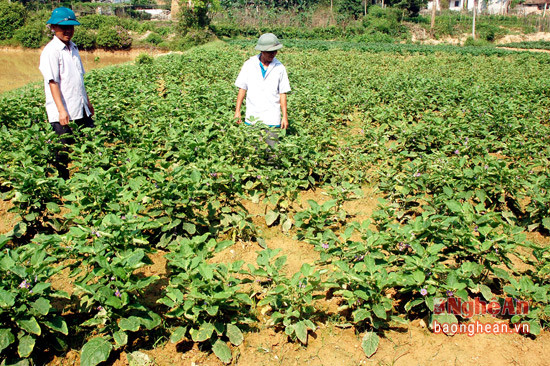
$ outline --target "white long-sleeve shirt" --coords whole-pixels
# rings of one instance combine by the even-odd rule
[[[247,124],[254,124],[256,120],[260,120],[265,124],[269,126],[280,126],[281,122],[280,94],[285,94],[291,91],[286,69],[282,63],[276,58],[270,63],[266,71],[265,77],[262,76],[259,55],[255,55],[245,62],[239,74],[235,83],[236,86],[247,91],[246,98],[246,116],[245,120]]]
[[[83,76],[85,72],[77,47],[74,43],[69,42],[69,46],[65,45],[61,40],[54,36],[52,40],[46,45],[41,54],[39,68],[44,78],[44,82],[46,98],[46,109],[49,122],[59,122],[59,112],[53,98],[49,84],[51,79],[58,84],[60,88],[63,104],[69,116],[69,120],[76,120],[84,117],[83,110],[88,116],[91,114],[88,108],[88,97],[85,89]]]

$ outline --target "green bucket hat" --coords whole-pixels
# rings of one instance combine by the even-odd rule
[[[59,7],[54,9],[49,20],[48,19],[47,24],[60,25],[81,25],[76,19],[75,13],[71,9],[64,7]]]
[[[255,49],[259,51],[268,51],[266,52],[275,51],[281,49],[283,46],[279,41],[277,37],[272,33],[267,33],[260,36],[256,45]]]

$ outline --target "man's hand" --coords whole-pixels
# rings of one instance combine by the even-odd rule
[[[93,116],[95,113],[94,107],[93,106],[89,100],[88,101],[87,105],[90,112],[90,116]]]
[[[281,122],[281,129],[287,129],[289,125],[288,119],[287,108],[287,95],[288,94],[284,93],[280,95],[280,103],[282,115]]]
[[[69,124],[69,116],[67,112],[63,109],[63,110],[59,112],[59,123],[64,126]]]
[[[287,129],[289,126],[288,118],[285,116],[283,116],[281,120],[281,129]]]
[[[244,89],[239,88],[237,98],[235,111],[234,118],[239,125],[241,122],[241,107],[246,95],[246,90]]]

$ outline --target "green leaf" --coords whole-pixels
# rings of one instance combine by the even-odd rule
[[[282,226],[283,231],[289,231],[291,228],[293,223],[291,219],[287,219],[287,221],[286,219]]]
[[[60,208],[59,207],[56,203],[52,202],[48,202],[46,205],[46,207],[50,212],[54,213],[58,213],[60,212]]]
[[[550,217],[547,217],[542,220],[542,222],[544,227],[548,230],[550,230]]]
[[[261,248],[266,249],[267,247],[267,245],[264,238],[262,238],[258,237],[257,240],[258,244]]]
[[[492,301],[493,300],[495,296],[493,294],[491,290],[488,286],[484,285],[479,285],[480,290],[484,298],[488,301]]]
[[[227,364],[231,362],[232,360],[232,355],[231,350],[227,344],[219,339],[213,344],[212,349],[213,350],[215,355],[223,362]]]
[[[214,331],[214,327],[212,324],[208,323],[204,323],[199,329],[200,330],[192,329],[191,328],[190,332],[193,342],[202,342],[210,338],[212,334]]]
[[[19,356],[23,358],[25,358],[29,357],[33,350],[35,345],[36,341],[35,337],[27,334],[19,338],[18,351]]]
[[[58,316],[56,316],[52,318],[51,317],[51,321],[47,320],[43,321],[44,326],[45,325],[49,328],[65,335],[68,335],[68,329],[67,325],[65,321],[62,317]]]
[[[196,226],[194,224],[190,223],[183,223],[181,227],[191,235],[195,234],[196,232]]]
[[[412,277],[413,275],[413,279],[418,283],[416,284],[421,284],[423,283],[425,279],[425,275],[423,271],[418,270],[414,272],[413,271]]]
[[[10,293],[4,290],[0,290],[0,307],[5,308],[10,308],[14,306],[15,302],[15,297]]]
[[[48,314],[51,307],[50,303],[47,299],[43,298],[40,298],[31,304],[31,306],[38,314],[42,315],[46,315]]]
[[[458,324],[458,320],[454,314],[450,314],[447,313],[443,314],[434,314],[432,317],[432,322],[431,326],[433,327],[434,323],[435,322],[439,323],[442,327],[442,331],[446,334],[451,336],[454,335],[451,328],[454,328],[450,325],[454,324]],[[442,326],[445,325],[447,326]]]
[[[462,205],[458,202],[454,200],[448,200],[450,201],[446,201],[445,203],[449,209],[455,213],[459,213],[463,211]]]
[[[270,210],[266,213],[265,218],[265,219],[267,226],[271,226],[277,219],[279,217],[279,213],[272,210]]]
[[[377,350],[380,341],[379,337],[376,333],[372,332],[367,332],[364,336],[362,340],[362,348],[367,358],[370,358]]]
[[[21,221],[22,222],[19,222],[14,226],[13,231],[14,235],[18,238],[20,238],[26,233],[27,229],[27,225],[26,223]]]
[[[529,323],[529,333],[537,336],[540,334],[541,330],[540,322],[537,320],[531,320],[527,323]]]
[[[177,343],[181,341],[185,336],[186,335],[187,327],[177,327],[172,333],[170,337],[170,341],[173,343]]]
[[[102,362],[107,360],[111,352],[112,348],[112,344],[102,337],[96,337],[88,341],[83,347],[81,351],[81,366],[95,366]]]
[[[379,304],[375,304],[372,309],[375,314],[378,318],[385,319],[387,318],[387,315],[386,310],[383,305]]]
[[[354,322],[357,323],[371,316],[371,315],[370,311],[363,309],[359,309],[353,313]]]
[[[233,241],[229,240],[225,240],[217,243],[216,246],[215,251],[216,253],[221,251],[233,245],[234,243]]]
[[[0,329],[0,353],[11,344],[15,341],[15,337],[14,336],[9,329]]]
[[[23,329],[29,333],[31,333],[37,335],[41,335],[41,329],[37,321],[34,317],[29,318],[16,320],[18,321],[15,322]]]
[[[243,342],[244,338],[244,337],[240,329],[236,326],[232,324],[228,324],[227,327],[226,334],[233,345],[238,346]]]
[[[303,344],[307,344],[308,333],[307,328],[303,321],[300,321],[295,324],[295,332],[297,337]]]
[[[119,323],[119,328],[124,331],[129,331],[134,332],[139,330],[141,324],[138,317],[132,316],[130,317],[121,319]]]
[[[116,349],[117,349],[126,345],[128,341],[128,335],[126,332],[122,331],[118,331],[113,333],[113,341],[114,339],[116,345]]]

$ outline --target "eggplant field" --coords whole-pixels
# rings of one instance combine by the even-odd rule
[[[186,344],[206,352],[216,364],[240,364],[238,355],[247,339],[267,329],[297,347],[306,348],[327,323],[354,330],[364,360],[382,351],[384,334],[394,327],[423,319],[428,323],[464,324],[472,320],[467,314],[436,312],[442,301],[491,302],[502,306],[528,304],[528,310],[499,312],[498,320],[509,325],[528,324],[521,337],[539,338],[550,323],[550,220],[550,55],[480,48],[397,45],[372,45],[338,42],[288,41],[277,56],[286,66],[292,88],[288,104],[290,128],[280,133],[280,143],[270,149],[262,129],[236,123],[233,119],[237,90],[233,84],[244,61],[254,54],[254,42],[216,42],[180,53],[92,71],[85,75],[86,87],[96,111],[96,129],[80,129],[70,150],[70,180],[61,179],[51,161],[61,143],[47,122],[42,85],[31,85],[0,96],[0,193],[7,208],[1,215],[7,225],[0,236],[0,357],[5,365],[44,364],[69,352],[78,352],[80,366],[94,366],[141,349],[150,349],[163,343]],[[350,204],[364,200],[367,195],[377,203],[367,216],[349,210]],[[273,244],[275,234],[304,248],[302,256]],[[161,258],[164,270],[157,272],[148,269]]]

